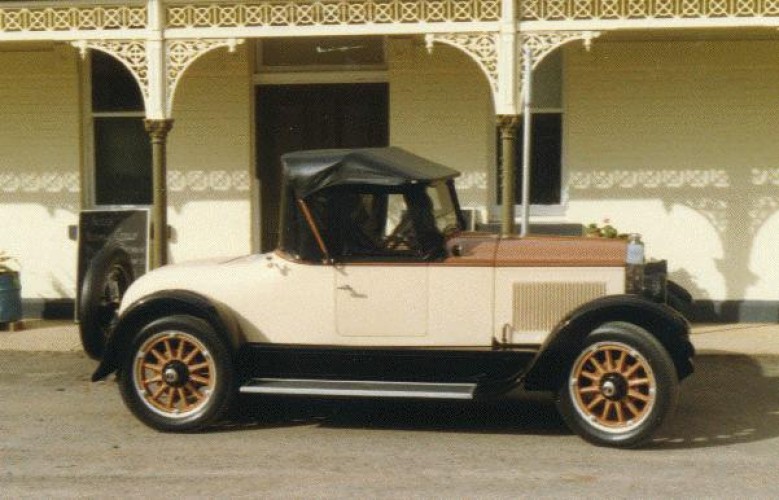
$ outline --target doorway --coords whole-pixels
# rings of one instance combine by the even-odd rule
[[[388,121],[388,83],[370,83],[366,84],[267,85],[256,87],[257,176],[260,181],[261,233],[261,250],[265,252],[273,250],[277,244],[279,232],[279,208],[281,188],[281,173],[280,156],[287,152],[311,149],[372,147],[383,147],[388,145],[389,138]]]

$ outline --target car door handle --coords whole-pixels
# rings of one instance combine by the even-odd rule
[[[367,295],[356,292],[352,286],[350,285],[343,285],[336,288],[339,290],[341,290],[349,292],[350,296],[353,298],[367,298]]]

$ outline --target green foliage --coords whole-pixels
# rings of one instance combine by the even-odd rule
[[[615,227],[610,224],[608,219],[605,219],[602,226],[596,223],[590,223],[585,228],[584,234],[588,237],[596,237],[614,239],[627,239],[629,234],[620,233]]]

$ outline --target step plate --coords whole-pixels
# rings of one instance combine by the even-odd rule
[[[476,384],[461,384],[401,382],[356,381],[260,378],[251,380],[240,388],[240,393],[327,396],[372,397],[403,398],[440,399],[473,399]]]

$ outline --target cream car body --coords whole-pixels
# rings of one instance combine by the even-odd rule
[[[369,397],[470,399],[499,395],[519,386],[529,390],[558,391],[565,421],[584,437],[599,444],[631,447],[646,441],[672,409],[678,382],[692,372],[688,325],[680,315],[665,305],[666,263],[644,264],[640,242],[594,238],[502,236],[465,232],[453,181],[457,172],[394,148],[370,150],[331,150],[286,154],[280,242],[276,252],[166,266],[139,278],[125,292],[94,380],[119,370],[122,393],[129,408],[146,424],[162,430],[190,430],[208,425],[224,415],[235,393]]]

